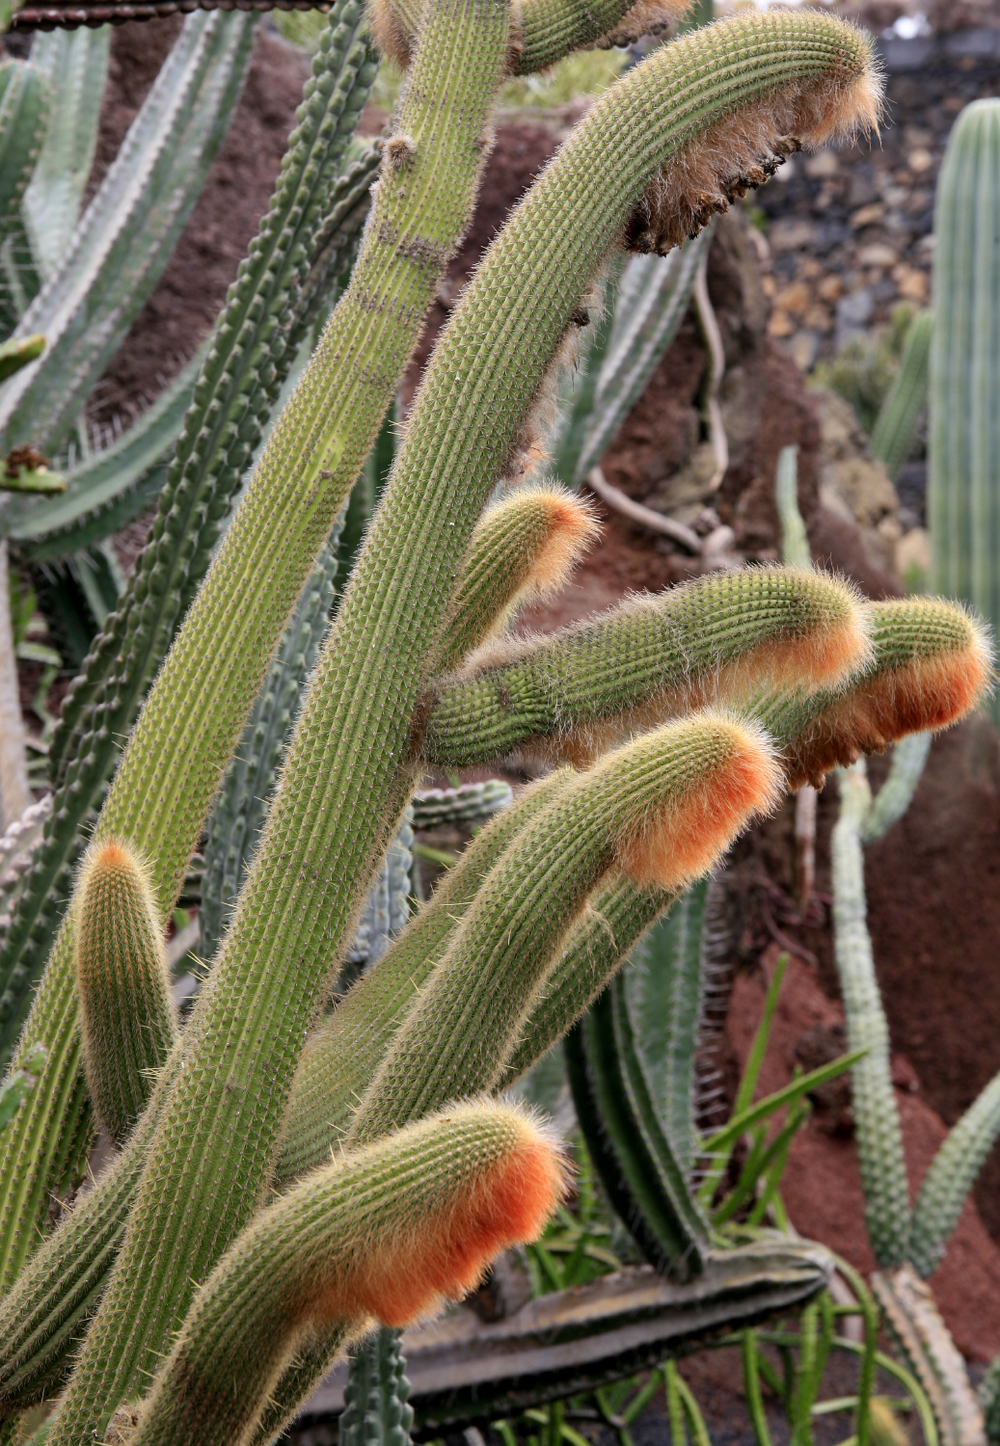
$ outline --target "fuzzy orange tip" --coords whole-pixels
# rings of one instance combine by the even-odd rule
[[[566,1192],[566,1162],[557,1146],[533,1120],[518,1114],[516,1137],[508,1151],[453,1196],[437,1213],[423,1216],[414,1228],[398,1230],[388,1240],[374,1241],[347,1272],[323,1292],[321,1309],[327,1318],[372,1316],[390,1326],[402,1326],[433,1313],[444,1301],[461,1298],[477,1284],[490,1261],[508,1247],[536,1240]]]
[[[615,852],[619,865],[638,885],[655,885],[669,890],[683,887],[709,870],[754,814],[769,813],[776,807],[784,780],[774,747],[764,730],[749,720],[730,718],[713,711],[674,727],[687,728],[694,724],[710,724],[724,743],[712,767],[701,770],[697,781],[648,818],[637,832],[621,840]]]
[[[877,129],[883,108],[883,79],[876,66],[873,46],[866,34],[845,21],[816,14],[817,27],[841,27],[842,40],[837,57],[820,74],[781,87],[739,108],[690,140],[651,185],[626,226],[624,240],[628,249],[663,254],[701,230],[715,214],[725,211],[733,201],[767,180],[790,154]],[[736,19],[718,24],[738,27],[749,53],[782,40],[783,16],[775,12],[756,13],[747,8]],[[705,27],[675,44],[695,47],[695,58],[706,59],[702,51],[713,43]],[[801,17],[794,17],[798,24],[794,38],[801,38]]]
[[[797,788],[807,781],[821,787],[823,776],[835,766],[848,766],[865,754],[878,753],[907,734],[944,729],[959,721],[980,704],[994,681],[992,645],[985,629],[977,620],[966,615],[967,639],[965,647],[953,647],[927,656],[913,658],[898,667],[881,669],[840,694],[787,749],[785,768],[789,787]],[[944,607],[957,614],[957,605],[944,603]]]
[[[87,891],[98,880],[105,880],[114,875],[127,874],[132,884],[148,896],[152,908],[152,898],[149,871],[143,860],[123,841],[115,837],[109,837],[95,842],[86,853],[81,869],[77,893],[79,898],[84,898]]]
[[[600,533],[600,525],[592,508],[585,500],[557,488],[538,488],[520,497],[515,496],[502,506],[529,505],[540,515],[542,524],[538,529],[536,546],[527,562],[526,570],[512,606],[521,606],[530,598],[549,596],[559,590],[566,582],[574,566]]]

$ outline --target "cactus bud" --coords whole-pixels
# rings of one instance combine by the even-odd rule
[[[75,959],[87,1083],[99,1120],[115,1142],[121,1144],[144,1107],[151,1087],[151,1073],[162,1066],[176,1035],[176,1021],[160,928],[147,869],[120,839],[103,839],[89,850],[80,877]]]
[[[517,611],[529,601],[552,594],[564,585],[576,561],[595,539],[600,527],[587,502],[559,488],[522,488],[486,512],[472,535],[449,614],[444,624],[438,662],[440,671],[454,667],[473,647],[502,632]]]
[[[980,703],[994,680],[992,643],[984,626],[958,604],[939,599],[915,598],[868,604],[867,611],[871,627],[874,660],[841,688],[811,697],[775,698],[754,710],[782,749],[788,785],[794,789],[807,781],[821,787],[824,774],[835,766],[848,766],[864,754],[883,751],[889,744],[910,733],[948,728]]]
[[[313,1172],[246,1228],[196,1293],[179,1336],[140,1409],[140,1421],[130,1446],[165,1446],[195,1439],[203,1446],[248,1439],[270,1391],[300,1341],[343,1320],[345,1343],[366,1329],[372,1317],[397,1327],[434,1312],[444,1300],[462,1297],[475,1284],[487,1263],[504,1248],[536,1238],[564,1192],[565,1164],[551,1140],[530,1118],[506,1105],[460,1104]]]

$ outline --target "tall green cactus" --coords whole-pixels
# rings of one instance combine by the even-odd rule
[[[927,400],[929,355],[934,323],[933,312],[924,309],[914,317],[908,330],[903,353],[896,376],[879,412],[872,435],[872,455],[885,463],[893,480],[910,453],[918,420]]]
[[[759,723],[697,708],[710,699],[758,701],[800,676],[790,742],[852,684],[889,671],[853,595],[829,580],[774,571],[635,609],[647,654],[636,662],[610,623],[592,647],[557,638],[554,657],[573,656],[572,699],[537,708],[516,738],[591,728],[580,771],[557,771],[497,817],[427,905],[330,1013],[330,994],[376,872],[399,825],[445,700],[469,685],[461,654],[495,625],[524,584],[524,533],[512,524],[475,560],[497,517],[479,518],[497,482],[534,448],[533,405],[608,251],[622,238],[664,250],[768,170],[794,143],[817,141],[878,109],[866,41],[828,15],[745,13],[653,53],[593,107],[492,245],[434,350],[389,479],[311,677],[257,850],[207,980],[118,1161],[26,1267],[3,1306],[0,1411],[13,1412],[72,1373],[47,1437],[64,1446],[131,1429],[133,1442],[267,1440],[369,1313],[393,1325],[469,1284],[493,1250],[538,1231],[560,1188],[551,1147],[508,1109],[454,1101],[501,1087],[530,1051],[542,1052],[572,1023],[676,889],[703,870],[754,810],[770,804],[783,773]],[[598,23],[570,0],[525,5],[517,34],[503,0],[428,0],[353,277],[277,426],[132,732],[95,831],[97,849],[114,837],[150,863],[156,912],[164,920],[295,602],[376,435],[476,191],[496,89],[548,26],[550,48]],[[23,1260],[49,1172],[82,1127],[70,961],[82,897],[76,894],[22,1041],[46,1049],[42,1072],[10,1121],[3,1223],[8,1280]],[[93,793],[98,769],[80,773],[70,740],[109,731],[119,689],[140,692],[197,570],[189,561],[212,527],[173,525],[166,514],[134,600],[161,643],[131,642],[117,619],[71,704],[56,763]],[[221,332],[194,402],[239,434],[247,392],[216,380],[234,354]],[[212,467],[199,459],[184,483],[196,514]],[[263,346],[283,293],[276,285],[256,309]],[[154,551],[162,539],[175,602],[163,604]],[[488,727],[462,745],[483,758],[499,751]],[[942,722],[966,695],[932,698]],[[598,18],[614,25],[626,8],[608,1]],[[887,699],[879,721],[900,727]]]
[[[997,566],[997,480],[1000,475],[1000,429],[995,402],[995,379],[1000,369],[1000,214],[1000,100],[976,101],[961,113],[952,131],[939,177],[935,209],[935,250],[932,283],[934,321],[929,376],[928,518],[932,553],[931,586],[935,591],[967,600],[995,627],[1000,619],[1000,570]],[[1000,720],[1000,704],[995,699],[990,708],[995,721]]]

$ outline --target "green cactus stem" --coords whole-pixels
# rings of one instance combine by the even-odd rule
[[[701,1273],[709,1226],[689,1189],[686,1172],[673,1147],[651,1095],[634,1032],[620,973],[566,1038],[566,1059],[576,1112],[591,1156],[614,1208],[650,1262],[660,1272],[685,1281]]]
[[[0,66],[0,238],[4,237],[17,222],[19,205],[37,163],[46,126],[48,100],[42,79],[36,67],[12,60]]]
[[[873,458],[884,462],[891,478],[895,478],[911,452],[918,420],[927,400],[929,356],[934,323],[933,312],[924,309],[914,317],[907,332],[904,350],[897,373],[879,412],[872,435],[871,450]]]
[[[45,347],[45,337],[39,333],[21,338],[12,338],[0,344],[0,383],[21,368],[40,357]],[[0,78],[4,73],[0,69]]]
[[[910,1209],[899,1116],[891,1082],[888,1029],[878,990],[867,926],[860,830],[872,801],[862,761],[840,775],[841,809],[831,842],[835,957],[845,1013],[849,1051],[867,1051],[851,1070],[859,1161],[866,1204],[865,1217],[872,1250],[881,1268],[897,1267],[906,1261],[910,1226]]]
[[[298,115],[298,138],[283,162],[272,204],[234,286],[199,382],[147,546],[139,560],[122,606],[65,704],[51,759],[60,783],[52,821],[3,949],[4,989],[0,1001],[0,1044],[9,1049],[16,1040],[69,883],[67,864],[80,828],[118,757],[120,736],[130,730],[149,678],[163,658],[171,635],[208,565],[222,523],[294,353],[291,336],[283,354],[276,341],[288,297],[307,269],[312,238],[375,71],[359,0],[344,0],[314,66],[314,83]],[[8,1285],[35,1238],[33,1220],[47,1210],[47,1194],[77,1162],[72,1141],[88,1138],[86,1095],[75,1078],[79,1060],[70,937],[64,932],[59,940],[22,1043],[45,1038],[53,1052],[45,1083],[46,1105],[18,1120],[17,1138],[9,1141],[0,1202],[2,1279]],[[164,864],[170,895],[158,901],[166,914],[202,823],[188,814],[191,836],[173,836],[176,859],[162,854],[163,839],[130,838],[140,851]],[[209,681],[199,703],[211,718],[230,704]],[[244,722],[235,699],[232,739],[215,764],[221,770]],[[193,713],[185,722],[197,732]]]
[[[938,181],[935,209],[935,247],[932,284],[934,319],[929,368],[928,488],[927,511],[931,545],[931,587],[944,595],[966,600],[996,629],[1000,623],[1000,584],[997,488],[1000,475],[1000,447],[994,378],[1000,367],[1000,199],[1000,99],[978,100],[964,109],[952,129]],[[1000,720],[1000,704],[995,699],[990,707],[995,722]]]
[[[412,801],[414,830],[427,830],[456,823],[481,821],[510,806],[513,797],[510,785],[501,779],[490,779],[480,783],[462,784],[455,788],[418,790]]]
[[[409,1446],[414,1411],[408,1403],[409,1387],[400,1345],[400,1332],[389,1327],[382,1327],[351,1349],[348,1380],[345,1388],[344,1409],[339,1422],[339,1438],[344,1446]]]
[[[384,807],[403,759],[428,648],[447,606],[458,563],[483,505],[513,448],[533,398],[588,282],[622,226],[664,166],[719,119],[743,134],[740,108],[753,101],[756,120],[776,94],[780,101],[751,148],[757,157],[792,126],[807,140],[827,135],[872,92],[868,48],[853,30],[825,15],[742,16],[691,35],[650,57],[596,104],[495,242],[435,350],[391,479],[321,658],[286,761],[283,784],[216,968],[213,988],[195,1010],[185,1034],[188,1066],[175,1085],[150,1155],[117,1268],[92,1325],[52,1435],[53,1444],[89,1439],[155,1363],[192,1289],[245,1222],[270,1163],[275,1133],[274,1101],[282,1098],[331,958],[344,945],[361,891],[394,826]],[[463,81],[475,95],[485,54],[484,15],[476,13],[475,54],[460,65]],[[142,735],[162,747],[157,711],[148,704],[128,753]],[[330,454],[324,442],[297,471],[310,484]],[[214,594],[207,586],[184,626],[209,615]],[[143,1301],[143,1317],[123,1324],[124,1294]],[[245,588],[232,603],[237,634],[247,628]],[[446,52],[457,72],[461,49],[451,14]],[[274,565],[274,535],[269,528],[260,564]],[[286,433],[279,427],[272,438],[272,459],[282,455]],[[217,558],[217,568],[240,525],[237,517]],[[389,146],[390,166],[407,156]]]
[[[858,598],[837,579],[784,568],[762,568],[710,575],[658,595],[630,600],[602,617],[549,637],[520,640],[489,650],[433,690],[421,743],[422,757],[441,766],[459,766],[516,754],[546,760],[590,758],[615,738],[709,702],[739,701],[768,677],[776,690],[803,682],[821,687],[826,678],[844,676],[864,660],[867,642]]]
[[[356,1114],[347,1140],[365,1143],[465,1092],[491,1089],[516,1044],[518,1021],[557,944],[599,879],[615,865],[640,882],[676,889],[707,868],[754,811],[771,807],[774,767],[763,737],[720,715],[706,713],[648,733],[611,754],[576,779],[529,826],[517,849],[503,856],[485,880],[443,956],[395,1038]]]
[[[689,0],[600,0],[582,5],[576,0],[528,0],[519,7],[518,27],[514,37],[510,61],[512,75],[526,75],[549,67],[573,51],[598,44],[625,44],[645,34],[656,33],[683,16],[690,7]],[[409,65],[413,43],[422,12],[421,0],[375,0],[372,19],[381,48],[404,69]]]
[[[906,813],[923,773],[933,738],[928,731],[905,736],[894,746],[889,774],[875,798],[861,830],[862,842],[866,845],[880,840]]]
[[[951,1129],[923,1178],[913,1208],[907,1258],[921,1277],[927,1278],[938,1265],[973,1185],[1000,1132],[1000,1076],[995,1076]]]
[[[86,857],[79,882],[76,924],[76,974],[86,1078],[97,1117],[115,1143],[121,1146],[147,1103],[153,1074],[162,1067],[177,1035],[177,1024],[162,936],[148,871],[127,846],[111,837],[93,846]]]
[[[536,1238],[564,1189],[561,1162],[549,1142],[524,1115],[500,1105],[458,1105],[312,1173],[248,1226],[197,1292],[180,1334],[141,1407],[133,1446],[174,1446],[183,1439],[215,1446],[246,1438],[299,1340],[342,1320],[345,1340],[372,1318],[399,1326],[473,1287],[486,1263],[504,1247]]]
[[[501,634],[520,608],[557,591],[564,585],[576,560],[593,543],[599,528],[587,504],[556,487],[522,488],[485,512],[473,533],[442,633],[434,670],[444,672],[458,665],[466,654],[490,637]]]

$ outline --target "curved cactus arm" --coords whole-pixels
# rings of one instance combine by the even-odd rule
[[[947,1243],[975,1181],[1000,1132],[1000,1078],[1000,1074],[991,1080],[949,1132],[924,1176],[913,1209],[907,1259],[924,1279],[933,1272],[944,1253]]]
[[[1000,101],[994,98],[968,104],[952,128],[938,180],[935,204],[935,247],[932,282],[935,313],[929,363],[929,397],[927,518],[931,544],[931,588],[943,595],[967,600],[996,630],[1000,622],[1000,573],[995,565],[998,551],[996,485],[1000,460],[996,428],[996,397],[986,378],[997,367],[1000,342],[1000,297],[995,281],[1000,258],[1000,187],[996,186],[1000,141]],[[990,710],[996,723],[1000,717],[1000,704],[994,698]]]
[[[687,12],[691,0],[592,0],[528,0],[519,7],[518,28],[512,48],[511,71],[518,76],[545,69],[573,51],[598,44],[626,44],[646,33],[658,33]],[[373,19],[380,46],[404,68],[408,65],[422,10],[421,0],[377,0],[373,7]]]
[[[640,1057],[620,973],[566,1038],[566,1059],[575,1108],[591,1157],[614,1208],[648,1260],[661,1273],[684,1280],[700,1273],[709,1227],[689,1189],[686,1170],[675,1153],[655,1107]]]
[[[76,975],[86,1076],[97,1118],[119,1147],[126,1139],[146,1105],[153,1075],[162,1067],[178,1032],[161,929],[147,869],[126,845],[112,838],[93,845],[84,861],[79,882],[76,924]]]
[[[864,845],[878,841],[904,816],[921,779],[932,742],[932,735],[927,731],[903,737],[894,747],[889,774],[876,796],[861,828],[861,838]]]
[[[845,1013],[849,1049],[867,1051],[851,1069],[856,1134],[868,1233],[876,1260],[884,1268],[901,1265],[906,1259],[910,1225],[910,1209],[900,1121],[891,1081],[888,1028],[878,989],[867,926],[860,830],[871,802],[863,761],[840,774],[841,807],[831,844],[833,895],[834,953]]]
[[[345,1390],[344,1409],[339,1422],[339,1440],[346,1446],[368,1446],[373,1438],[382,1446],[408,1446],[413,1422],[413,1408],[408,1404],[409,1390],[398,1330],[384,1326],[350,1349],[348,1381]]]
[[[738,701],[768,677],[776,691],[808,681],[816,686],[845,676],[865,659],[868,645],[860,604],[853,592],[836,579],[787,569],[762,569],[708,575],[661,594],[629,600],[604,616],[552,636],[519,640],[487,650],[432,690],[420,746],[424,759],[442,766],[458,766],[518,754],[550,760],[586,758],[635,727],[648,726],[709,701]]]
[[[696,881],[678,900],[668,916],[646,936],[623,975],[624,996],[632,1013],[638,1048],[653,1103],[686,1178],[690,1178],[695,1156],[695,1060],[703,1002],[702,961],[702,929],[709,881],[707,877]]]
[[[871,452],[874,458],[885,463],[890,476],[894,479],[911,452],[918,419],[927,401],[929,355],[933,330],[933,312],[924,309],[914,317],[909,327],[899,368],[879,412],[872,435]]]
[[[22,213],[40,275],[46,281],[60,266],[79,218],[82,200],[96,149],[98,121],[108,68],[110,25],[97,28],[43,33],[35,38],[30,58],[49,90],[50,108],[37,165],[23,196]]]
[[[985,1435],[982,1407],[970,1383],[966,1363],[956,1346],[938,1309],[931,1290],[907,1264],[893,1270],[875,1273],[871,1279],[872,1292],[879,1304],[889,1335],[930,1401],[942,1446],[983,1446]]]
[[[772,806],[775,766],[764,737],[723,716],[707,713],[649,733],[611,754],[576,779],[529,826],[517,847],[505,854],[485,880],[449,946],[394,1039],[354,1119],[348,1141],[366,1142],[464,1092],[492,1089],[517,1042],[519,1022],[528,999],[546,971],[558,943],[598,880],[616,865],[640,882],[674,889],[709,866],[753,812]]]
[[[230,293],[181,436],[151,534],[121,605],[67,700],[49,757],[59,782],[52,820],[1,955],[3,992],[0,996],[0,1044],[8,1052],[18,1037],[43,962],[71,885],[69,869],[79,831],[118,758],[120,737],[131,729],[139,703],[211,558],[219,530],[294,353],[291,336],[283,353],[280,343],[288,300],[308,268],[314,235],[328,199],[344,200],[334,179],[376,71],[359,0],[341,0],[324,35],[298,119],[297,136],[282,165],[271,206]],[[0,1192],[0,1257],[8,1284],[34,1239],[33,1214],[46,1211],[47,1172],[55,1182],[76,1166],[88,1136],[86,1095],[73,1080],[79,1064],[70,934],[62,932],[24,1042],[43,1035],[53,1047],[45,1110],[18,1121],[17,1138],[10,1137]],[[214,687],[201,701],[209,711],[235,701],[230,742],[218,762],[220,772],[245,720],[238,707],[249,698],[217,698]],[[357,203],[341,220],[346,257],[356,242]],[[178,857],[167,866],[179,879],[196,838],[175,839]],[[343,179],[350,195],[358,182],[352,167]],[[152,853],[150,839],[131,840]],[[357,163],[367,175],[369,161]]]
[[[37,359],[45,349],[45,338],[38,333],[28,337],[11,339],[0,344],[0,382],[12,375],[22,367]]]
[[[315,662],[333,599],[333,579],[337,565],[336,551],[340,518],[311,573],[248,720],[209,817],[202,853],[205,861],[199,917],[200,927],[199,947],[203,956],[211,960],[224,933],[226,915],[235,903],[266,816],[267,807],[277,779],[280,761],[309,674]]]
[[[20,203],[38,161],[47,121],[48,99],[45,86],[37,67],[11,60],[0,67],[0,237],[6,235],[18,216]]]
[[[40,331],[49,339],[45,355],[0,393],[0,430],[5,448],[28,441],[49,453],[65,439],[88,395],[161,275],[227,129],[249,61],[254,22],[253,15],[192,14],[127,135],[115,161],[60,258],[59,266],[19,323],[18,334]]]
[[[464,1103],[313,1172],[255,1220],[234,1243],[196,1294],[178,1338],[140,1408],[133,1446],[196,1440],[207,1446],[225,1446],[249,1434],[299,1340],[342,1321],[345,1342],[372,1318],[399,1326],[470,1290],[487,1262],[505,1248],[537,1237],[563,1192],[563,1164],[550,1142],[525,1115],[501,1105]]]
[[[982,626],[959,605],[936,599],[914,598],[866,605],[873,660],[839,688],[819,691],[809,696],[794,694],[762,696],[750,707],[781,748],[788,786],[794,789],[807,780],[821,787],[825,774],[835,766],[847,767],[864,754],[881,751],[907,734],[948,727],[976,707],[993,681],[993,644]]]
[[[572,483],[578,486],[601,459],[671,343],[687,309],[701,260],[711,244],[713,228],[709,227],[665,256],[636,256],[631,258],[622,276],[620,297],[629,299],[627,307],[616,304],[610,343],[599,370],[590,421],[573,467]]]
[[[641,937],[676,901],[678,891],[636,885],[629,877],[614,877],[591,896],[584,911],[569,932],[559,957],[528,1001],[518,1028],[518,1041],[499,1078],[495,1089],[506,1089],[555,1045],[600,995]]]
[[[488,509],[478,522],[467,549],[434,662],[434,671],[444,672],[458,665],[465,655],[484,641],[503,632],[519,609],[532,601],[552,594],[564,585],[577,559],[593,542],[600,529],[588,505],[556,487],[525,487]]]
[[[200,351],[122,437],[78,466],[66,470],[66,490],[58,498],[41,501],[34,498],[12,501],[0,513],[0,529],[16,546],[19,557],[29,561],[45,561],[97,543],[137,517],[154,500],[166,481],[169,456],[180,432],[205,358]]]
[[[455,788],[417,790],[411,802],[414,830],[428,830],[451,824],[482,821],[509,807],[514,799],[511,786],[502,779],[489,779],[483,782],[463,784]]]

